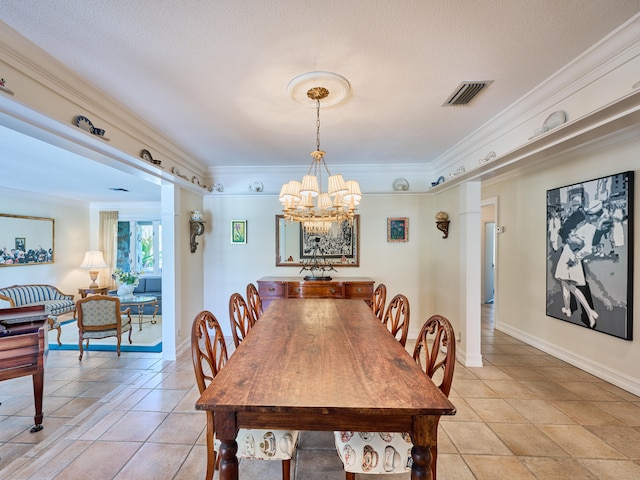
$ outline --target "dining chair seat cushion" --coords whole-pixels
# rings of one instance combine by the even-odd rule
[[[375,432],[334,432],[336,449],[344,465],[344,471],[354,473],[381,474],[403,473],[410,471],[412,463],[411,452],[413,446],[409,433]]]
[[[237,458],[248,458],[260,460],[289,460],[293,457],[298,440],[299,431],[295,430],[246,429],[239,429],[236,439],[238,445]],[[214,443],[214,448],[217,453],[221,443],[219,439],[215,438]]]

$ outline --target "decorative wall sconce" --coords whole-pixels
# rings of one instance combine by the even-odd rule
[[[437,228],[439,230],[444,234],[442,238],[445,239],[448,237],[448,231],[450,222],[448,218],[448,213],[440,211],[435,216]]]
[[[195,253],[197,249],[198,244],[196,241],[196,236],[201,236],[204,232],[204,224],[203,217],[202,213],[197,210],[190,212],[190,239],[191,253]]]

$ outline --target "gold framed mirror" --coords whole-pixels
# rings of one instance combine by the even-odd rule
[[[0,214],[0,267],[11,266],[19,266],[49,264],[54,262],[54,219],[50,218],[36,217],[5,214]]]
[[[348,221],[332,225],[331,230],[327,235],[305,234],[302,230],[301,225],[296,222],[286,222],[283,215],[275,215],[276,237],[276,266],[303,266],[304,262],[312,258],[313,250],[318,248],[317,245],[321,245],[321,256],[329,260],[336,267],[359,267],[359,240],[360,234],[359,215],[355,216],[350,226]]]

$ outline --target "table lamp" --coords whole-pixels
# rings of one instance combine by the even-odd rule
[[[92,282],[88,288],[98,288],[99,286],[96,281],[98,277],[99,273],[98,268],[107,268],[108,266],[105,261],[103,255],[102,251],[86,251],[84,259],[80,267],[90,269],[89,274]]]

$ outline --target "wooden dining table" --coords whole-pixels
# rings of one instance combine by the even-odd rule
[[[413,441],[411,479],[431,479],[431,446],[437,443],[437,421],[440,415],[455,415],[455,407],[420,368],[411,356],[387,330],[363,300],[325,299],[275,299],[250,331],[228,362],[196,402],[196,410],[213,410],[216,437],[220,440],[220,480],[238,480],[238,468],[236,436],[240,428],[264,428],[320,431],[409,432]]]

